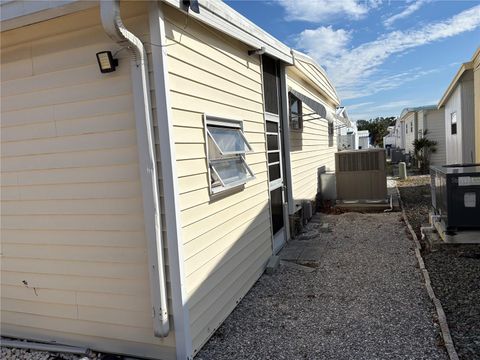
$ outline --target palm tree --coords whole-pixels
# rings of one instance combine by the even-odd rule
[[[420,166],[420,172],[425,173],[429,170],[430,158],[431,154],[436,152],[437,150],[436,146],[438,142],[430,140],[426,137],[428,130],[424,129],[422,137],[413,141],[414,150],[415,158],[419,162]]]

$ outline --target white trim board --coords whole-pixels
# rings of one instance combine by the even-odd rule
[[[167,56],[167,47],[152,46],[152,63],[155,93],[156,109],[156,119],[158,130],[158,142],[160,146],[160,154],[164,201],[165,208],[170,210],[165,212],[165,222],[167,237],[170,278],[176,348],[176,359],[191,359],[193,354],[189,312],[186,293],[183,248],[183,242],[181,236],[181,231],[178,182],[176,170],[176,161],[170,101]],[[155,44],[164,44],[166,39],[164,17],[161,5],[156,2],[151,2],[149,7],[150,41]]]

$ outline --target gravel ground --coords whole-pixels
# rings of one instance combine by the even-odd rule
[[[431,252],[425,252],[423,256],[432,281],[432,286],[444,309],[455,346],[460,358],[465,360],[480,359],[480,245],[449,245],[445,244]],[[428,222],[428,210],[430,205],[421,195],[426,191],[430,191],[429,185],[425,185],[425,179],[415,177],[408,180],[409,185],[400,188],[401,195],[404,202],[407,216],[416,232],[419,233],[420,224]],[[398,182],[400,187],[406,184],[403,182]]]
[[[444,348],[439,345],[439,330],[433,320],[434,310],[424,287],[413,251],[413,243],[406,237],[406,230],[399,213],[377,214],[346,213],[341,215],[322,215],[322,220],[330,224],[332,232],[319,234],[316,238],[306,241],[306,246],[319,248],[324,255],[315,266],[315,271],[308,273],[282,265],[272,276],[264,274],[197,356],[195,360],[250,359],[370,359],[447,359]],[[311,225],[305,231],[312,231]]]
[[[414,176],[404,180],[397,180],[397,185],[399,189],[409,221],[417,235],[419,242],[421,239],[420,227],[424,224],[428,223],[429,210],[431,206],[430,177],[429,175],[424,175],[422,176]]]
[[[114,360],[119,359],[117,356],[113,355],[91,352],[90,356],[79,355],[63,353],[56,353],[44,351],[37,351],[25,349],[12,348],[0,346],[0,359],[11,360]],[[1,345],[1,339],[0,342]]]

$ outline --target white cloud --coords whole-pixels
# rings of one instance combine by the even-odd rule
[[[392,75],[387,75],[381,74],[378,76],[373,76],[359,83],[355,83],[344,85],[341,89],[342,99],[350,99],[368,96],[385,91],[391,90],[430,74],[435,73],[440,71],[440,69],[421,70],[420,68],[413,68],[413,69]]]
[[[374,75],[378,74],[378,69],[391,55],[403,53],[413,48],[473,30],[480,26],[480,4],[443,21],[427,25],[422,28],[404,31],[394,31],[383,35],[376,39],[353,48],[348,47],[352,34],[344,29],[334,29],[330,27],[321,27],[311,30],[305,30],[296,37],[296,46],[306,52],[324,66],[343,98],[350,98],[364,96],[385,90],[397,87],[402,74],[384,77],[372,82]],[[417,78],[423,73],[419,72]]]
[[[286,20],[298,20],[319,23],[330,20],[334,17],[344,16],[353,19],[359,19],[366,15],[369,9],[372,8],[378,7],[381,2],[381,0],[360,1],[360,0],[304,0],[279,0],[280,5],[283,6],[286,12]]]
[[[375,102],[361,102],[363,103],[358,103],[350,105],[348,105],[348,110],[349,114],[352,110],[355,110],[367,107],[369,105],[375,104]]]
[[[389,27],[396,21],[407,17],[418,10],[425,4],[431,1],[432,0],[418,0],[411,3],[401,12],[390,17],[386,19],[383,23],[385,26]]]
[[[337,58],[341,55],[346,53],[346,48],[352,37],[351,32],[343,29],[334,30],[331,25],[327,27],[320,27],[313,30],[307,29],[302,32],[297,39],[297,45],[314,53],[321,53],[321,57],[324,62],[329,63]]]
[[[437,102],[428,98],[420,99],[408,99],[396,100],[385,103],[377,103],[373,102],[363,103],[359,103],[347,106],[347,110],[349,114],[350,119],[356,120],[365,119],[367,120],[381,116],[387,117],[390,116],[399,116],[401,111],[405,108],[435,104]]]

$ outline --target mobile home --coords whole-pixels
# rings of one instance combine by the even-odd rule
[[[395,149],[403,148],[402,147],[402,129],[401,122],[399,118],[397,118],[394,125],[387,128],[388,133],[383,139],[384,148],[385,147],[389,147]]]
[[[351,126],[343,126],[339,128],[338,142],[337,146],[339,151],[344,150],[357,150],[359,145],[359,138],[358,131],[356,123],[352,123]]]
[[[446,147],[444,121],[444,112],[440,110],[434,105],[411,108],[404,108],[400,116],[401,127],[397,127],[402,138],[400,142],[404,147],[405,152],[413,155],[414,151],[414,147],[413,142],[418,139],[425,137],[436,142],[436,151],[431,154],[430,161],[432,165],[441,165],[446,163]]]
[[[358,134],[359,142],[358,149],[367,149],[371,147],[370,134],[368,130],[361,130],[357,132]]]
[[[479,162],[480,156],[480,114],[478,108],[480,108],[479,102],[480,96],[480,76],[479,72],[480,64],[480,48],[478,48],[470,61],[463,64],[461,66],[439,102],[438,107],[444,114],[444,125],[446,137],[446,160],[447,164],[462,164]]]
[[[335,125],[349,120],[335,113],[340,100],[324,72],[310,57],[293,51],[220,1],[184,2],[102,1],[66,1],[58,2],[5,1],[1,3],[1,237],[2,241],[1,286],[1,335],[86,347],[106,352],[161,359],[190,359],[195,355],[264,271],[267,260],[289,239],[288,216],[296,211],[295,203],[315,197],[318,168],[334,169]]]

